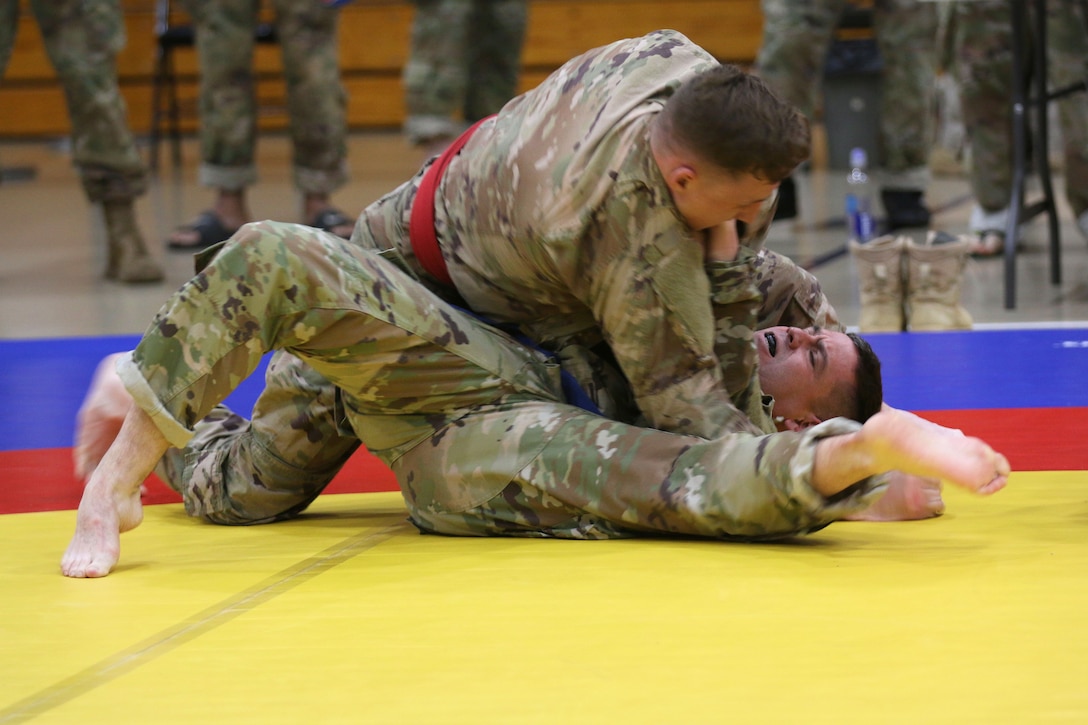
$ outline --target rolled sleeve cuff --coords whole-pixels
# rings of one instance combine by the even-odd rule
[[[177,448],[184,448],[195,433],[183,425],[164,406],[149,383],[144,377],[130,353],[118,360],[116,370],[122,382],[137,406],[145,412],[170,444]]]

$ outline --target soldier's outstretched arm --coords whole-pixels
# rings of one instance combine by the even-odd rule
[[[1007,459],[984,442],[932,424],[908,413],[892,409],[886,409],[871,418],[857,432],[823,439],[817,445],[812,482],[812,487],[826,496],[831,496],[866,477],[890,471],[899,471],[923,477],[939,479],[983,495],[995,493],[1005,487],[1011,470]]]

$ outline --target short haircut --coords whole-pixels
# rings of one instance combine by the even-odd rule
[[[853,343],[858,354],[853,386],[841,386],[831,391],[826,399],[826,408],[815,412],[823,421],[835,417],[847,417],[862,424],[882,409],[883,398],[881,362],[869,343],[855,333],[846,333]]]
[[[764,181],[777,183],[789,175],[810,156],[811,134],[808,120],[801,112],[780,98],[759,78],[729,64],[723,64],[687,80],[666,103],[662,116],[671,140],[718,167],[734,174],[749,174]]]

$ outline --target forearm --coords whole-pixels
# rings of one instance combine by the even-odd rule
[[[707,510],[715,518],[723,515],[736,531],[736,522],[747,521],[751,530],[760,526],[766,531],[803,533],[844,518],[866,508],[883,493],[885,482],[883,477],[861,478],[828,496],[814,485],[818,452],[826,442],[849,437],[859,426],[840,417],[801,432],[787,432],[755,437],[735,435],[708,442],[707,448],[718,455],[708,467]]]
[[[636,403],[654,428],[680,434],[712,439],[734,432],[743,432],[755,434],[771,432],[769,412],[760,408],[739,409],[729,396],[719,377],[708,369],[656,392],[636,396]],[[753,420],[766,419],[766,428],[759,426]],[[759,406],[760,400],[754,400],[752,405]]]
[[[760,302],[757,314],[757,330],[779,325],[807,328],[813,326],[838,330],[842,329],[837,314],[825,295],[817,278],[785,256],[763,248],[754,258],[752,283],[760,292]]]
[[[863,440],[862,433],[860,431],[823,439],[817,444],[811,482],[812,488],[827,497],[832,497],[859,481],[879,473],[871,447]]]
[[[710,301],[715,326],[714,351],[721,369],[723,382],[729,394],[739,407],[746,407],[746,393],[753,382],[757,391],[756,369],[758,357],[754,337],[757,326],[757,315],[761,301],[760,291],[754,283],[755,254],[742,249],[736,260],[707,262],[706,270],[710,283]]]

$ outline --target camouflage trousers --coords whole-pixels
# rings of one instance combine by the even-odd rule
[[[933,141],[933,114],[937,35],[937,15],[934,3],[923,0],[875,0],[873,7],[874,32],[883,63],[880,137],[884,160],[885,186],[917,188],[929,180],[926,170]],[[837,26],[849,0],[760,0],[764,18],[763,42],[757,57],[758,72],[774,89],[812,120],[819,105],[820,85],[811,79],[823,77],[824,64]]]
[[[293,152],[292,161],[295,186],[304,193],[330,193],[347,182],[347,138],[346,93],[340,79],[337,33],[338,10],[316,0],[273,0],[277,36],[282,55],[287,94],[286,102]],[[236,191],[257,182],[255,159],[257,124],[256,83],[252,65],[261,0],[182,0],[194,22],[201,75],[200,103],[202,163],[199,174],[201,183],[220,189]]]
[[[405,131],[411,143],[425,143],[436,138],[455,138],[466,125],[497,112],[516,94],[528,14],[528,3],[524,0],[417,0],[412,26],[410,52],[403,74],[407,113]]]
[[[72,128],[72,152],[85,194],[93,203],[130,201],[143,194],[147,187],[146,169],[127,122],[127,107],[118,85],[116,55],[125,45],[125,29],[119,0],[30,0],[29,6],[38,23],[46,50],[64,91]],[[16,0],[4,0],[0,5],[0,74],[2,78],[14,45],[20,3]]]
[[[811,531],[865,505],[877,481],[870,480],[829,502],[809,487],[816,441],[822,437],[856,430],[858,425],[838,418],[802,433],[734,434],[708,440],[637,427],[564,404],[556,359],[520,344],[471,315],[442,301],[381,255],[304,226],[265,222],[244,226],[199,275],[182,287],[160,311],[133,354],[118,367],[128,389],[174,447],[159,470],[184,497],[188,512],[222,524],[259,523],[295,515],[320,491],[360,441],[394,471],[413,521],[422,531],[459,535],[504,535],[599,538],[648,532],[745,539],[772,538]],[[278,350],[250,426],[215,406],[254,369],[267,350]],[[293,389],[308,380],[330,416],[315,419],[304,389]],[[262,420],[262,410],[280,411],[275,421]],[[298,406],[285,405],[284,394],[295,395]]]
[[[952,23],[964,119],[971,146],[970,180],[976,200],[986,210],[995,212],[1008,206],[1012,188],[1011,131],[1012,26],[1010,4],[1003,1],[977,1],[956,3]],[[1080,15],[1078,3],[1067,0],[1047,1],[1048,79],[1051,88],[1059,88],[1084,79],[1088,65],[1088,41],[1084,19]],[[1088,210],[1088,95],[1075,93],[1056,102],[1063,146],[1067,196],[1075,216]],[[1025,56],[1030,63],[1031,48]]]

